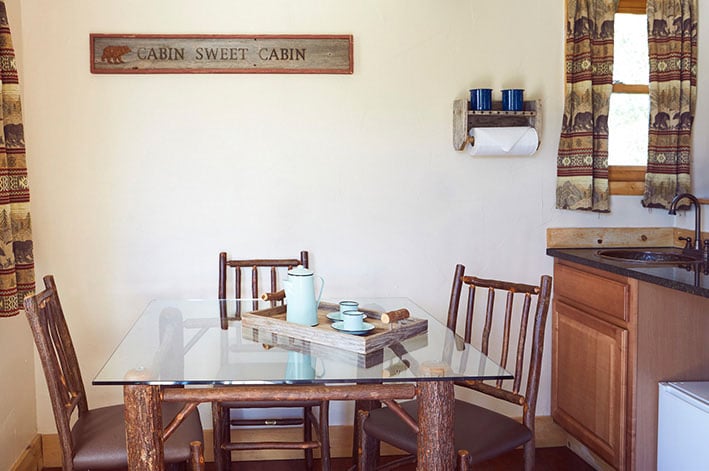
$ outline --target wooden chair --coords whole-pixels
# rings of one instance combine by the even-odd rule
[[[452,288],[446,326],[462,335],[465,342],[471,343],[514,374],[514,380],[492,382],[470,381],[455,382],[460,386],[521,406],[522,423],[490,409],[456,399],[454,423],[455,446],[459,453],[457,467],[461,470],[472,469],[472,465],[488,460],[523,445],[525,470],[533,470],[535,463],[534,421],[541,367],[545,329],[551,290],[551,276],[542,276],[537,286],[465,276],[465,267],[457,264]],[[380,469],[389,469],[403,463],[414,461],[417,445],[417,435],[412,426],[417,423],[417,401],[403,403],[392,403],[389,407],[358,412],[359,444],[359,468],[364,469],[371,463],[376,461],[376,457],[366,456],[365,442],[374,443],[368,450],[377,450],[379,441],[385,441],[413,455],[391,463]],[[468,298],[465,309],[458,313],[463,286],[468,286]],[[504,306],[495,306],[496,294],[505,298]],[[401,417],[409,416],[414,419],[409,425]],[[480,313],[482,317],[478,323],[476,313]],[[476,292],[481,292],[480,299],[476,299]]]
[[[25,309],[42,364],[51,400],[62,453],[62,466],[64,471],[127,467],[127,457],[124,406],[120,405],[89,409],[78,361],[61,305],[53,277],[49,275],[44,277],[45,290],[24,300]],[[202,429],[198,414],[193,410],[184,417],[184,421],[165,439],[165,461],[186,469],[191,459],[191,442],[203,440]],[[184,413],[180,404],[165,404],[163,408],[164,422],[170,424],[175,417]]]
[[[204,455],[204,451],[202,443],[198,441],[194,441],[190,443],[191,456],[190,461],[190,471],[205,471],[206,469]]]
[[[229,471],[231,467],[231,452],[237,450],[302,449],[305,455],[307,469],[313,469],[313,449],[320,447],[322,470],[328,470],[330,466],[329,431],[329,401],[295,400],[286,401],[216,402],[212,404],[214,436],[214,454],[218,471]],[[219,253],[219,299],[227,299],[232,294],[227,292],[227,270],[232,267],[235,271],[233,288],[234,298],[249,297],[241,287],[248,278],[251,286],[250,298],[256,299],[265,292],[272,294],[278,292],[278,278],[286,276],[286,271],[298,265],[308,268],[308,251],[301,251],[300,258],[286,259],[260,259],[242,260],[228,259],[225,252]],[[302,425],[303,435],[302,441],[261,442],[247,441],[232,442],[230,434],[231,426],[284,427],[282,426]],[[301,417],[271,417],[264,419],[232,419],[230,411],[234,409],[271,409],[284,407],[302,409]],[[259,288],[260,275],[266,274],[269,279],[265,289]],[[283,302],[282,296],[270,296],[272,306]],[[319,419],[313,412],[313,407],[319,407]],[[254,300],[253,309],[258,309],[258,302]],[[248,272],[248,277],[244,277],[242,271]],[[313,439],[313,430],[315,430],[317,439]],[[222,322],[226,314],[222,313]]]

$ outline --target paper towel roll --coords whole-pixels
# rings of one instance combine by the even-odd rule
[[[531,127],[482,127],[478,128],[470,128],[469,135],[473,138],[473,142],[467,145],[468,154],[475,156],[520,155],[531,155],[537,150],[539,142],[537,133],[535,129]]]

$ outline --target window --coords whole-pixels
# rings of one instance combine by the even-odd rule
[[[647,24],[645,0],[620,0],[615,18],[614,61],[613,89],[610,102],[609,125],[609,182],[611,194],[630,195],[639,195],[643,193],[647,156],[647,144],[649,105],[649,88]]]

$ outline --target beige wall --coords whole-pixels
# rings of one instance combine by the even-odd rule
[[[291,254],[305,248],[311,251],[313,267],[327,279],[325,296],[334,298],[385,295],[409,296],[442,318],[455,262],[480,275],[532,282],[552,270],[552,260],[545,255],[545,228],[561,226],[641,226],[690,225],[693,218],[642,209],[636,197],[614,197],[610,216],[554,210],[555,159],[563,105],[563,2],[556,0],[518,0],[509,2],[396,0],[211,1],[198,3],[181,0],[67,0],[60,2],[22,0],[23,81],[37,276],[55,273],[87,383],[94,375],[148,300],[160,297],[215,297],[217,251],[250,256]],[[353,33],[356,71],[352,76],[314,75],[90,75],[88,36],[96,33]],[[453,150],[451,143],[451,103],[475,86],[526,88],[528,98],[543,99],[544,126],[540,151],[532,157],[475,158]],[[39,431],[55,430],[40,369],[36,371]],[[119,389],[88,387],[92,405],[121,400]],[[545,359],[539,415],[549,414],[549,354]],[[705,158],[709,143],[700,135],[695,154]],[[334,423],[347,421],[347,414],[335,411]],[[706,112],[700,111],[695,125],[706,125]]]
[[[30,334],[25,316],[23,314],[12,318],[0,319],[0,381],[2,388],[0,407],[0,469],[8,470],[36,433],[37,427],[35,404],[34,351],[34,344]]]

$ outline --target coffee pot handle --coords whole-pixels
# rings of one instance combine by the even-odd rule
[[[319,307],[324,288],[324,282],[325,284],[323,277],[322,277],[318,275],[314,275],[321,280],[321,287],[316,302],[316,308]]]

